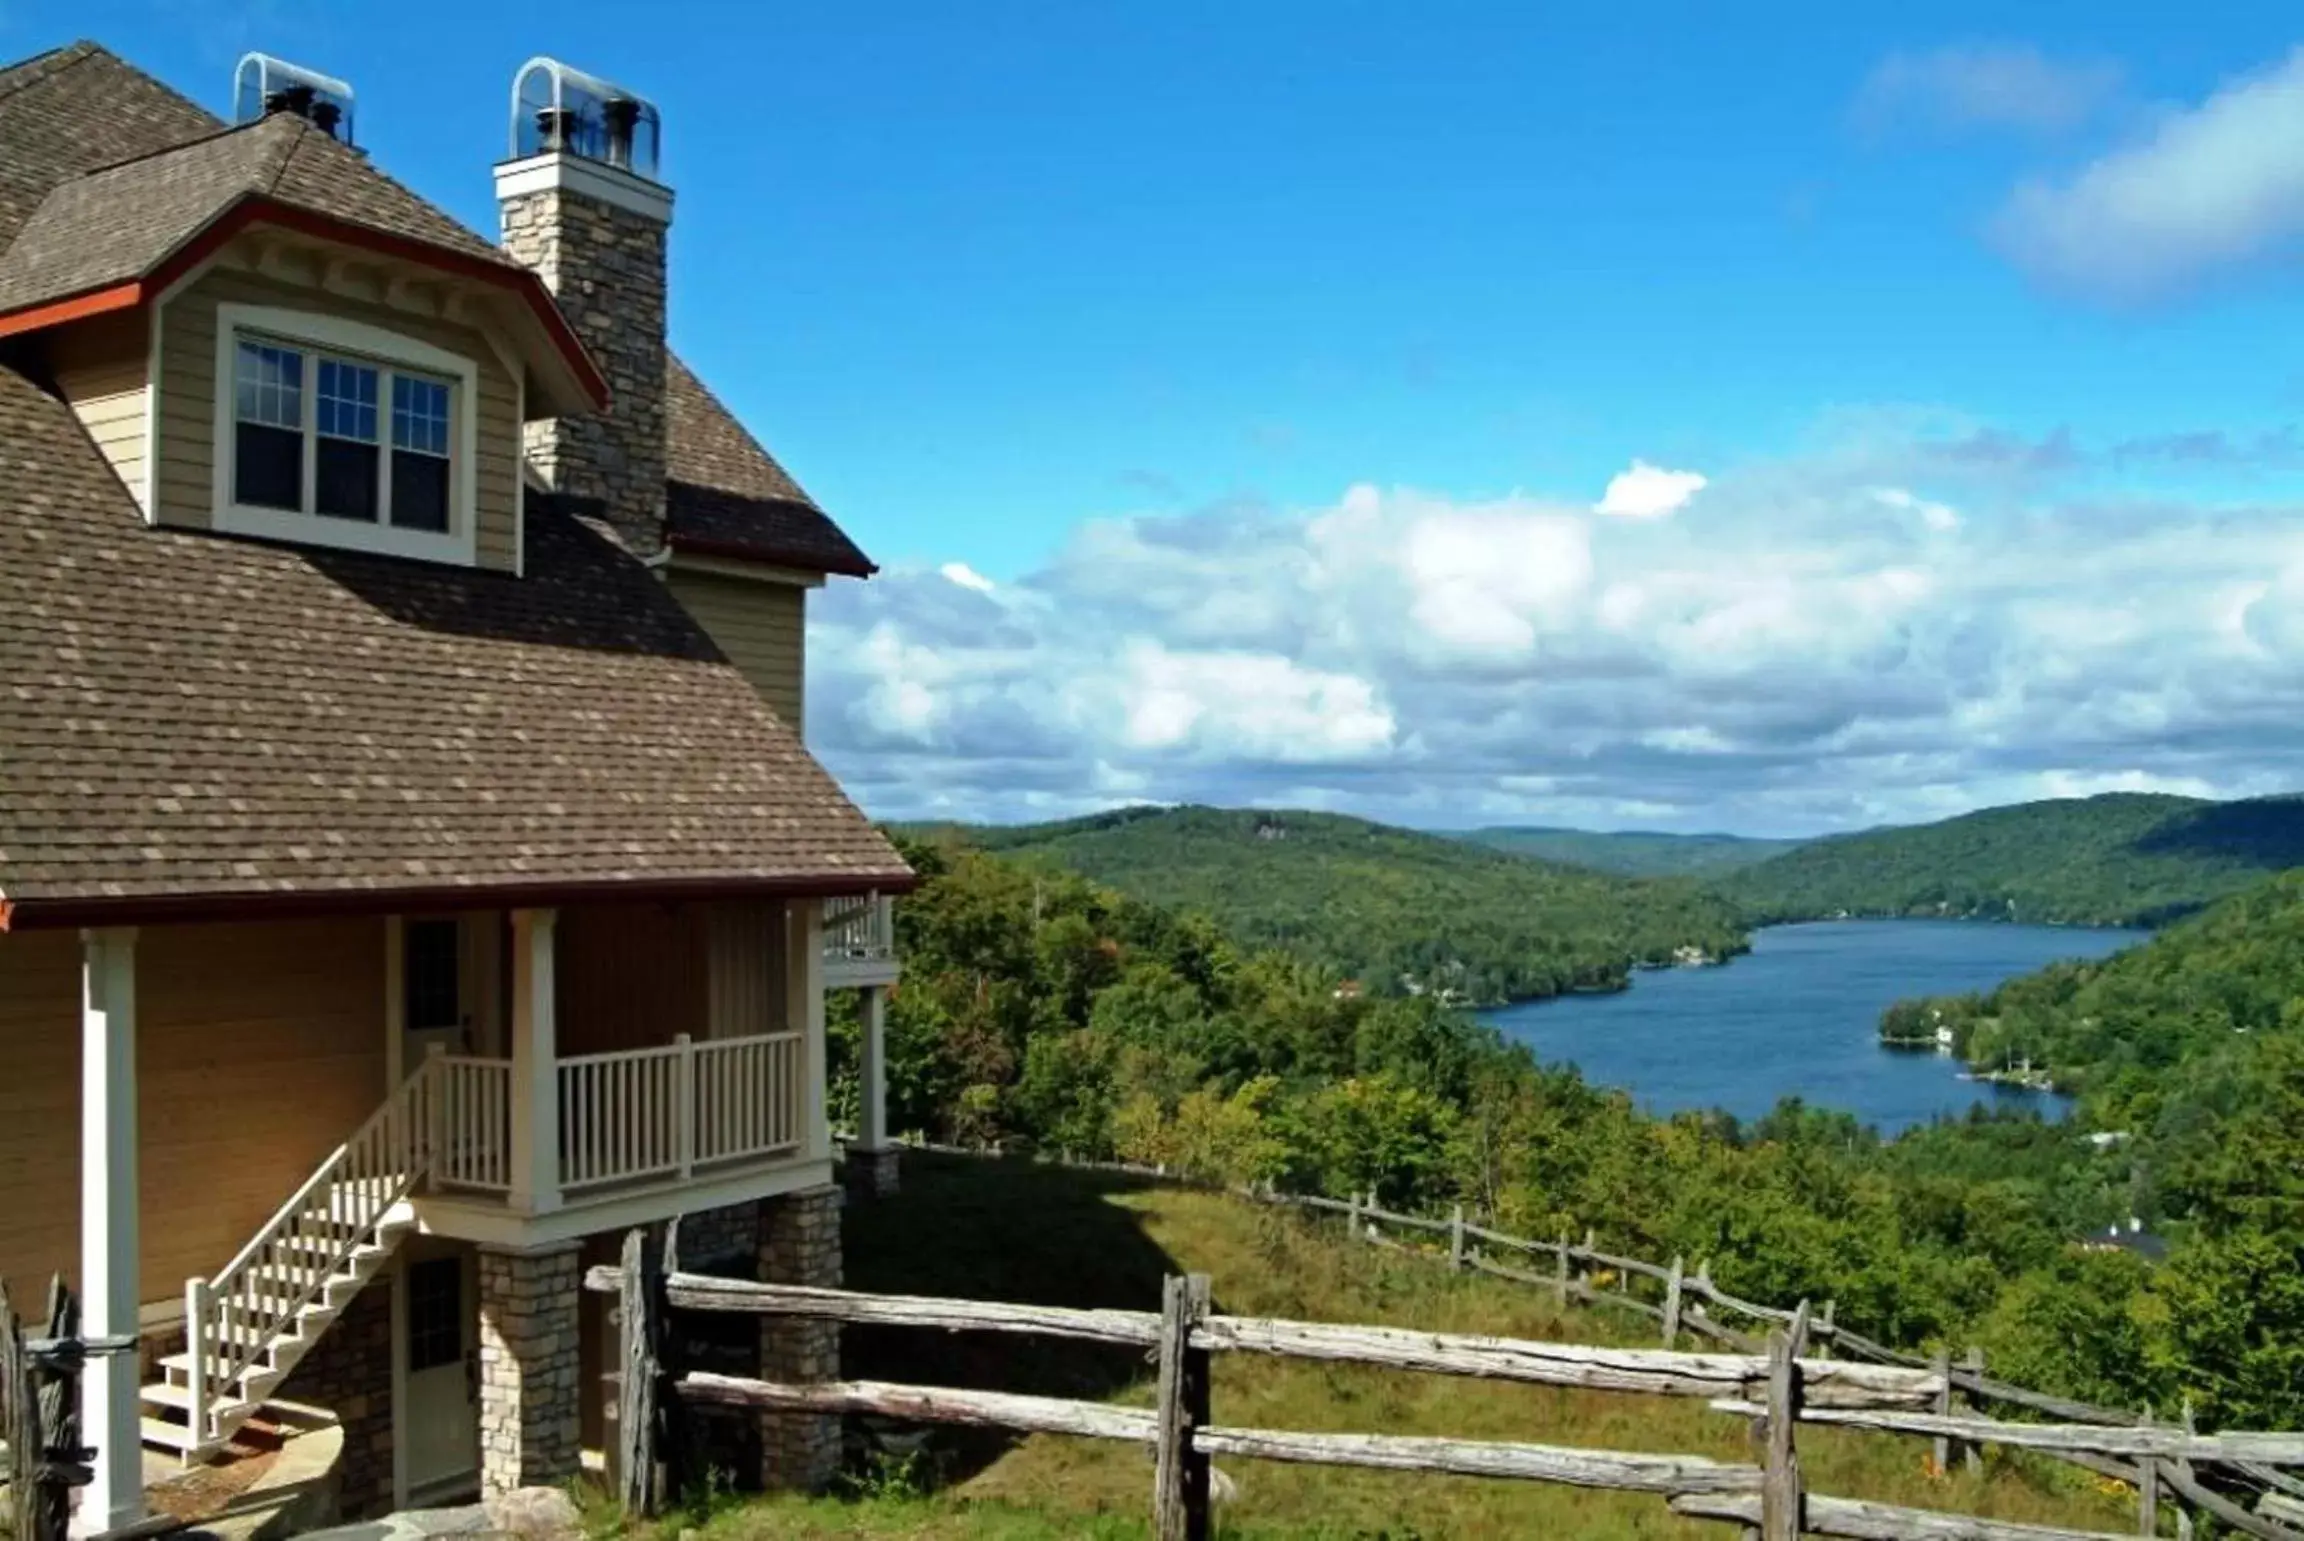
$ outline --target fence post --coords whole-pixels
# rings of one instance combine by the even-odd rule
[[[1794,1434],[1803,1399],[1802,1373],[1797,1354],[1807,1335],[1808,1307],[1804,1300],[1793,1314],[1790,1324],[1771,1336],[1766,1428],[1767,1454],[1762,1493],[1762,1541],[1798,1541],[1804,1526],[1804,1493]]]
[[[620,1352],[621,1381],[618,1400],[617,1461],[620,1500],[627,1515],[635,1518],[655,1515],[662,1495],[659,1485],[656,1442],[663,1323],[658,1292],[662,1286],[664,1259],[662,1243],[646,1228],[635,1228],[625,1235],[621,1259]]]
[[[1933,1356],[1931,1368],[1941,1381],[1933,1410],[1937,1416],[1950,1416],[1952,1409],[1951,1378],[1951,1362],[1948,1348],[1939,1345]],[[1948,1435],[1938,1434],[1932,1440],[1932,1459],[1938,1474],[1949,1474],[1952,1442]]]
[[[1834,1342],[1833,1326],[1835,1311],[1835,1301],[1828,1299],[1823,1305],[1820,1315],[1820,1324],[1823,1329],[1814,1350],[1814,1357],[1829,1359],[1833,1358]]]
[[[1683,1256],[1676,1254],[1672,1260],[1666,1282],[1662,1336],[1663,1347],[1669,1349],[1676,1343],[1680,1329],[1684,1273]]]
[[[2191,1541],[2193,1534],[2193,1519],[2189,1507],[2179,1504],[2177,1508],[2177,1522],[2176,1526],[2178,1541]],[[2192,1406],[2188,1399],[2182,1407],[2182,1425],[2185,1435],[2190,1436],[2197,1432]],[[2181,1478],[2190,1479],[2195,1475],[2189,1459],[2179,1459],[2176,1463],[2176,1472]]]
[[[1962,1448],[1964,1465],[1971,1473],[1980,1473],[1982,1468],[1982,1446],[1979,1442],[1963,1441]],[[1983,1350],[1971,1344],[1965,1355],[1965,1366],[1979,1380],[1982,1376],[1985,1364]],[[1975,1411],[1979,1403],[1974,1398],[1963,1396],[1962,1405],[1967,1411]]]
[[[1362,1237],[1361,1214],[1361,1200],[1359,1192],[1355,1189],[1349,1197],[1347,1215],[1347,1239],[1351,1242],[1358,1242]]]
[[[1556,1284],[1560,1304],[1563,1309],[1569,1304],[1571,1281],[1570,1243],[1568,1231],[1563,1230],[1559,1233],[1555,1272]]]
[[[1209,1314],[1210,1286],[1207,1275],[1169,1276],[1164,1283],[1162,1321],[1158,1345],[1157,1426],[1154,1508],[1154,1541],[1207,1541],[1210,1534],[1209,1461],[1194,1445],[1194,1432],[1209,1423],[1210,1375],[1207,1350],[1191,1347],[1191,1332]]]
[[[1457,1201],[1452,1210],[1450,1230],[1450,1259],[1452,1268],[1461,1271],[1465,1265],[1466,1255],[1465,1220],[1464,1205]]]
[[[2159,1480],[2157,1457],[2147,1454],[2139,1457],[2137,1462],[2139,1515],[2138,1535],[2152,1537],[2158,1536]],[[2151,1429],[2154,1420],[2148,1406],[2140,1419],[2140,1427]]]

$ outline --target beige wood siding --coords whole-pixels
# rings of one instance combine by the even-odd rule
[[[380,920],[145,928],[137,942],[139,1143],[143,1298],[147,1303],[178,1300],[186,1277],[216,1273],[325,1157],[377,1107],[384,1092],[383,928]],[[0,1088],[0,1278],[43,1281],[51,1270],[77,1273],[80,945],[68,934],[0,938]]]
[[[19,1310],[41,1298],[52,1272],[77,1273],[81,944],[71,932],[33,932],[0,936],[0,1062],[7,1070],[0,1078],[0,1281],[6,1281]]]
[[[476,547],[481,566],[508,571],[516,568],[521,441],[518,384],[484,334],[477,330],[233,268],[218,267],[164,303],[161,351],[159,521],[204,528],[212,524],[217,308],[222,303],[269,305],[339,316],[409,336],[471,360],[477,372]]]
[[[673,568],[666,575],[672,592],[769,705],[796,733],[804,730],[804,588],[798,585],[736,578]]]
[[[560,910],[556,930],[555,976],[556,1040],[561,1057],[667,1045],[683,1031],[700,1040],[706,1034],[706,934],[701,907],[690,905],[630,904],[574,907]]]
[[[140,310],[98,318],[59,331],[49,343],[49,363],[57,388],[140,507],[145,506],[148,423],[149,322],[146,311]]]

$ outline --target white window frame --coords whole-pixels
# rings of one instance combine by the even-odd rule
[[[477,566],[477,367],[473,360],[406,335],[338,316],[274,307],[226,303],[217,306],[213,446],[213,519],[223,532],[467,566]],[[449,527],[446,533],[405,529],[390,525],[388,500],[375,523],[238,503],[235,494],[236,413],[234,371],[237,344],[245,338],[315,349],[388,368],[397,365],[451,382],[451,469]],[[317,360],[308,357],[302,389],[305,439],[312,441],[318,382]],[[379,452],[387,465],[391,451],[389,381],[379,381]],[[313,455],[305,454],[306,503],[310,504]]]

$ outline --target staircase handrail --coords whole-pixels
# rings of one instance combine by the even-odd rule
[[[192,1280],[187,1289],[187,1352],[192,1368],[191,1420],[199,1443],[208,1438],[206,1388],[228,1398],[234,1385],[269,1345],[324,1289],[343,1263],[371,1239],[384,1216],[430,1174],[435,1156],[434,1104],[440,1059],[432,1055],[410,1074],[350,1137],[333,1150],[211,1281]],[[284,1285],[262,1315],[231,1310],[258,1262],[279,1263],[300,1282]],[[334,1242],[330,1249],[289,1260],[278,1254],[282,1240],[308,1223]],[[339,1213],[339,1183],[352,1191],[357,1212]],[[327,1208],[315,1216],[315,1197]]]

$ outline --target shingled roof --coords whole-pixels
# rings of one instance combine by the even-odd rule
[[[820,571],[867,578],[878,569],[686,365],[675,355],[667,359],[666,414],[669,481],[666,498],[666,532],[673,548],[773,562]]]
[[[175,146],[223,128],[221,121],[152,77],[129,66],[94,44],[81,42],[0,69],[0,144],[8,148],[0,158],[0,247],[10,243],[25,220],[59,182],[99,168]]]
[[[832,893],[908,887],[905,864],[653,576],[600,532],[540,500],[528,522],[527,577],[150,528],[66,407],[17,372],[0,366],[0,819],[0,891],[19,926],[220,913],[219,900],[285,910],[419,892],[448,901],[542,902],[591,894]]]
[[[895,853],[654,576],[586,519],[549,497],[528,499],[524,577],[150,527],[70,410],[0,350],[0,929],[337,907],[571,902],[588,896],[835,893],[907,887],[911,875]],[[257,197],[526,274],[501,253],[300,119],[274,117],[234,130],[104,51],[83,43],[0,71],[0,308],[141,271],[235,200]],[[763,548],[788,563],[826,552],[825,571],[871,570],[862,557],[676,360],[698,399],[671,407],[675,477],[710,491],[756,534],[764,507],[796,522]]]

